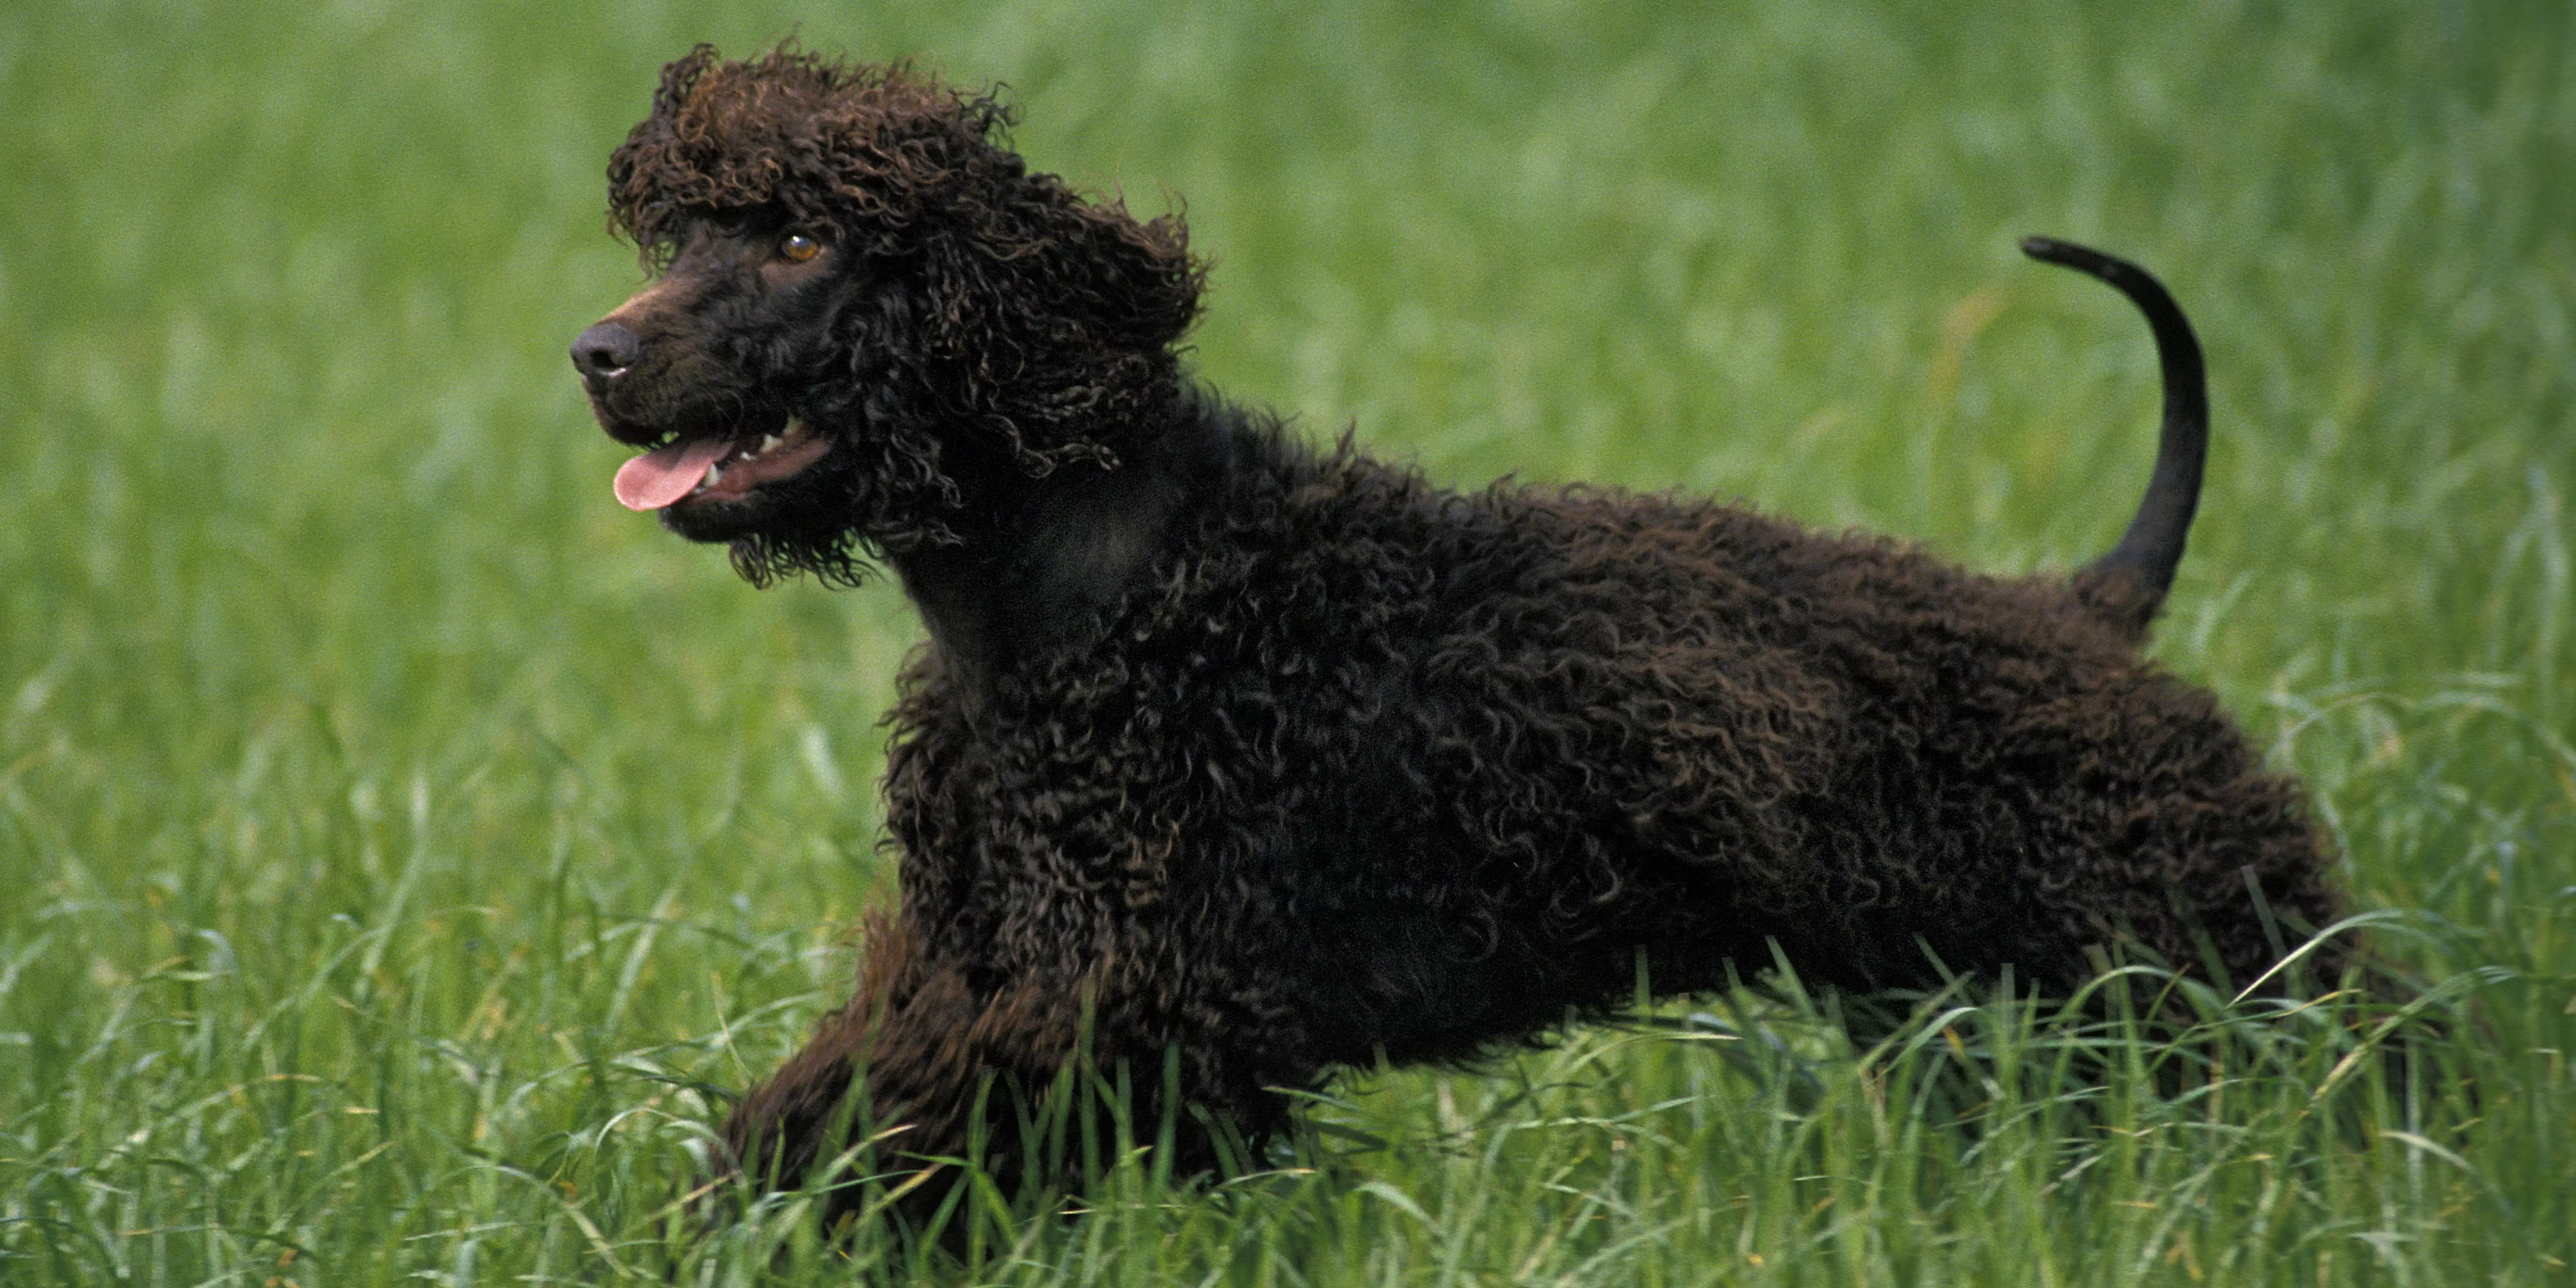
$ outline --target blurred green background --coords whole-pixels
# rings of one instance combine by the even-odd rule
[[[1230,1259],[1256,1209],[1177,1197],[1100,1246],[1110,1280],[1654,1280],[1666,1263],[1713,1281],[2233,1281],[2568,1282],[2576,1147],[2576,854],[2567,488],[2576,475],[2576,21],[2560,3],[1617,4],[146,5],[38,0],[0,12],[0,787],[0,1280],[361,1283],[648,1276],[707,1096],[764,1072],[843,986],[847,919],[891,889],[876,852],[877,717],[917,626],[893,589],[755,591],[608,496],[621,451],[592,428],[563,354],[571,336],[643,280],[604,226],[603,159],[646,105],[657,65],[702,39],[743,54],[780,38],[1010,86],[1032,162],[1148,212],[1181,205],[1216,275],[1193,361],[1207,381],[1465,485],[1506,473],[1717,493],[1821,525],[1892,531],[1989,570],[2072,565],[2117,535],[2153,455],[2154,356],[2129,306],[2094,283],[2020,260],[2013,239],[2041,231],[2127,253],[2163,275],[2201,329],[2217,407],[2214,467],[2158,656],[2221,694],[2319,794],[2359,906],[2409,912],[2408,964],[2488,990],[2458,1056],[2487,1098],[2454,1102],[2444,1132],[2401,1103],[2357,1142],[2309,1141],[2282,1208],[2227,1209],[2178,1180],[2262,1153],[2259,1114],[2115,1185],[1981,1161],[1972,1136],[1892,1143],[1827,1105],[1796,1129],[1951,1169],[1861,1217],[1806,1213],[1814,1174],[1737,1183],[1772,1154],[1678,1156],[1697,1224],[1617,1204],[1497,1145],[1470,1204],[1423,1131],[1515,1130],[1590,1166],[1613,1157],[1594,1123],[1686,1099],[1751,1131],[1776,1110],[1718,1095],[1690,1054],[1595,1036],[1494,1073],[1376,1077],[1333,1111],[1397,1141],[1303,1202],[1380,1221]],[[806,1273],[739,1249],[668,1253],[694,1282]],[[1456,1103],[1534,1083],[1571,1087],[1579,1108],[1505,1095],[1482,1120]],[[1004,1277],[1074,1273],[1034,1251]]]

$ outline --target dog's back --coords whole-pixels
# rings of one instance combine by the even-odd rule
[[[1067,857],[1038,871],[1021,859],[910,869],[908,911],[1002,951],[1002,972],[1066,969],[1060,939],[1026,912],[1112,898],[1168,958],[1296,1014],[1303,1064],[1453,1057],[1632,995],[1641,950],[1659,989],[1693,990],[1769,965],[1773,941],[1808,981],[1859,988],[1937,985],[1941,968],[2073,986],[2106,948],[2249,979],[2279,953],[2247,891],[2248,873],[2286,925],[2329,922],[2334,907],[2294,782],[2272,774],[2207,695],[2141,660],[2123,633],[2054,578],[1982,578],[1888,541],[1816,534],[1736,508],[1669,497],[1515,486],[1459,495],[1347,449],[1315,455],[1256,419],[1217,406],[1203,432],[1231,444],[1218,492],[1091,636],[1116,643],[1028,659],[980,713],[933,670],[905,702],[891,823],[913,853],[998,853],[1011,835]]]

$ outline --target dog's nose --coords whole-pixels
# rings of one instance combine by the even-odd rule
[[[615,322],[601,322],[588,328],[577,337],[571,349],[571,358],[586,385],[594,391],[601,391],[633,365],[640,355],[643,342],[631,330]]]

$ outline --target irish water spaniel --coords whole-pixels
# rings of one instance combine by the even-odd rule
[[[606,432],[645,451],[617,472],[617,498],[692,541],[723,542],[753,584],[803,571],[845,585],[882,562],[916,603],[929,636],[902,677],[884,789],[900,906],[870,922],[854,997],[724,1127],[741,1165],[792,1185],[854,1111],[914,1156],[958,1156],[985,1087],[1047,1085],[1087,1033],[1096,1060],[1135,1062],[1146,1101],[1173,1051],[1182,1095],[1255,1141],[1283,1124],[1283,1097],[1347,1065],[1463,1059],[1632,997],[1642,960],[1660,991],[1707,990],[1785,959],[1807,983],[1862,991],[2000,970],[2063,990],[2119,955],[2250,981],[2276,957],[2277,928],[2324,925],[2337,909],[2298,783],[2272,772],[2210,695],[2141,659],[2138,646],[2184,548],[2206,440],[2200,355],[2180,311],[2144,272],[2094,251],[2034,238],[2029,253],[2103,278],[2143,308],[2165,364],[2164,438],[2146,500],[2117,549],[2073,576],[1982,577],[1889,539],[1825,533],[1698,497],[1514,484],[1456,493],[1341,442],[1319,446],[1193,382],[1175,350],[1197,313],[1204,272],[1176,215],[1146,220],[1029,168],[1007,145],[1008,108],[901,66],[851,65],[791,48],[735,63],[702,46],[665,68],[650,111],[609,162],[612,216],[660,276],[577,340],[572,354]],[[1013,1170],[1013,1113],[994,1109],[988,1160]]]

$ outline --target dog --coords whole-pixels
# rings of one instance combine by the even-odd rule
[[[905,66],[854,65],[787,46],[735,63],[702,46],[664,68],[651,108],[609,161],[612,220],[659,276],[576,340],[572,355],[601,427],[641,452],[616,473],[615,496],[691,541],[721,543],[755,586],[801,572],[838,585],[890,568],[928,632],[902,676],[883,786],[900,906],[869,921],[854,996],[723,1127],[733,1161],[768,1184],[795,1186],[853,1117],[917,1160],[965,1157],[1017,1175],[1021,1118],[976,1107],[991,1085],[1041,1089],[1077,1056],[1174,1072],[1183,1160],[1206,1163],[1224,1132],[1256,1145],[1288,1123],[1286,1097],[1352,1065],[1466,1060],[1632,998],[1642,961],[1663,993],[1710,990],[1784,960],[1808,986],[1917,989],[2001,970],[2063,992],[2120,957],[2247,983],[2339,907],[2299,783],[2273,771],[2211,696],[2139,657],[2194,518],[2207,432],[2201,353],[2181,310],[2145,271],[2099,252],[2035,237],[2027,253],[2107,281],[2142,309],[2162,358],[2165,421],[2147,495],[2117,547],[2071,576],[1983,577],[1886,538],[1830,534],[1696,497],[1512,484],[1458,493],[1342,442],[1320,447],[1191,379],[1175,349],[1197,316],[1205,273],[1176,214],[1147,219],[1029,168],[1007,145],[1010,109]],[[1139,1113],[1172,1106],[1144,1075]]]

